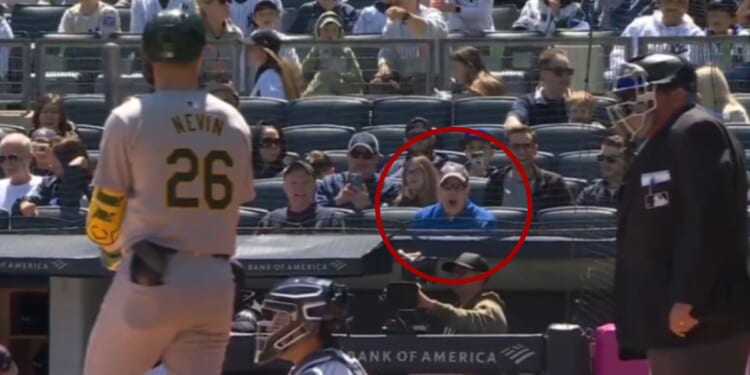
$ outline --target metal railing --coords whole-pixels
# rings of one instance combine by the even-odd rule
[[[736,72],[750,72],[750,41],[745,37],[651,37],[631,38],[605,35],[601,32],[576,32],[574,37],[541,37],[528,33],[497,32],[481,37],[468,37],[453,35],[443,39],[427,40],[423,39],[391,40],[369,35],[348,36],[338,41],[323,41],[308,37],[287,37],[284,47],[295,49],[301,64],[311,48],[350,47],[354,52],[364,79],[363,88],[375,76],[379,50],[383,48],[415,48],[426,52],[403,62],[402,66],[422,72],[427,79],[423,88],[414,94],[432,95],[435,88],[448,88],[450,81],[450,52],[463,46],[471,45],[481,50],[486,64],[491,70],[501,72],[511,95],[530,91],[538,80],[537,61],[538,55],[545,47],[554,46],[567,50],[576,70],[572,87],[596,93],[606,93],[606,84],[611,75],[612,64],[616,64],[613,50],[623,59],[647,52],[665,51],[681,53],[698,64],[713,63],[724,68],[735,88],[738,78],[746,84],[747,78]],[[0,48],[9,51],[8,71],[0,85],[0,101],[30,104],[37,95],[49,91],[64,93],[102,93],[113,97],[112,90],[119,90],[118,97],[145,92],[148,88],[141,76],[140,36],[135,34],[123,34],[105,38],[83,35],[50,34],[42,38],[0,40]],[[208,56],[206,68],[219,58],[226,69],[226,77],[231,79],[240,93],[246,95],[253,89],[254,72],[246,60],[246,41],[224,41],[210,44],[218,48],[231,51],[230,56]],[[108,78],[118,82],[105,82]],[[113,43],[105,49],[106,43]]]

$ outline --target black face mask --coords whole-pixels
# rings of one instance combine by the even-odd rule
[[[380,1],[375,1],[374,5],[375,9],[382,13],[384,13],[392,6],[391,4]]]

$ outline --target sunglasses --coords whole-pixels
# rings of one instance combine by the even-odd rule
[[[601,154],[600,153],[597,157],[598,162],[602,162],[613,163],[617,162],[620,158],[620,156],[613,156]]]
[[[535,146],[531,143],[518,143],[514,144],[510,144],[510,148],[514,150],[528,150],[533,148]]]
[[[262,139],[261,140],[261,146],[266,148],[271,147],[279,146],[281,144],[281,140],[278,138],[264,138]]]
[[[445,190],[452,191],[460,191],[464,190],[467,186],[467,184],[459,182],[453,181],[449,181],[440,185],[441,188]]]
[[[13,162],[20,160],[20,157],[17,155],[13,154],[10,154],[6,155],[0,155],[0,164],[2,164],[6,161]]]
[[[571,76],[575,73],[573,68],[561,67],[550,67],[548,68],[544,68],[541,70],[551,72],[556,76],[560,77],[566,75]]]
[[[32,144],[33,150],[37,152],[45,152],[49,150],[51,145],[47,142],[35,142],[33,143]]]
[[[353,151],[349,153],[349,156],[354,159],[359,159],[370,160],[374,158],[374,155],[368,152],[364,151]]]

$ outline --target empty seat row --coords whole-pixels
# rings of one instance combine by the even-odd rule
[[[475,97],[459,99],[452,101],[432,97],[416,96],[391,96],[369,100],[359,97],[331,96],[320,96],[299,99],[289,102],[272,98],[244,97],[240,99],[240,111],[250,125],[263,120],[272,120],[283,126],[291,126],[307,124],[328,124],[350,126],[358,129],[369,126],[404,124],[416,116],[424,117],[435,127],[454,125],[481,124],[502,124],[515,101],[515,97]],[[64,101],[68,115],[73,122],[86,124],[99,125],[104,123],[109,112],[102,95],[69,95],[64,97]],[[608,123],[604,108],[613,100],[601,97],[597,99],[599,104],[598,120],[603,123]]]

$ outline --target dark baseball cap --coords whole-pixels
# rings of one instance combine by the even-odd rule
[[[489,142],[487,140],[479,136],[475,135],[471,133],[465,133],[465,138],[464,136],[465,141],[477,140],[481,140],[487,142]],[[491,135],[490,134],[487,130],[483,129],[475,129],[482,133],[487,135]]]
[[[348,151],[352,151],[358,147],[364,147],[373,154],[379,154],[379,143],[377,138],[372,134],[368,132],[360,132],[354,134],[350,139],[348,146]]]
[[[252,45],[260,46],[268,49],[278,54],[281,48],[282,41],[276,31],[270,30],[256,30],[251,34],[249,39]]]
[[[707,11],[716,10],[722,10],[734,14],[737,10],[739,5],[736,0],[710,0],[707,5]]]
[[[407,134],[411,131],[416,129],[420,129],[426,131],[432,130],[433,128],[429,121],[422,117],[414,117],[406,124],[405,131]]]
[[[442,270],[446,272],[453,273],[457,267],[458,267],[478,272],[487,272],[490,268],[488,262],[483,257],[478,254],[470,252],[464,252],[457,257],[454,261],[443,263]]]
[[[311,176],[315,177],[315,172],[313,166],[305,161],[301,160],[295,160],[286,167],[282,173],[282,177],[286,177],[288,174],[297,170],[301,170]]]
[[[4,346],[0,345],[0,371],[6,371],[10,370],[13,366],[14,362],[10,353]]]

